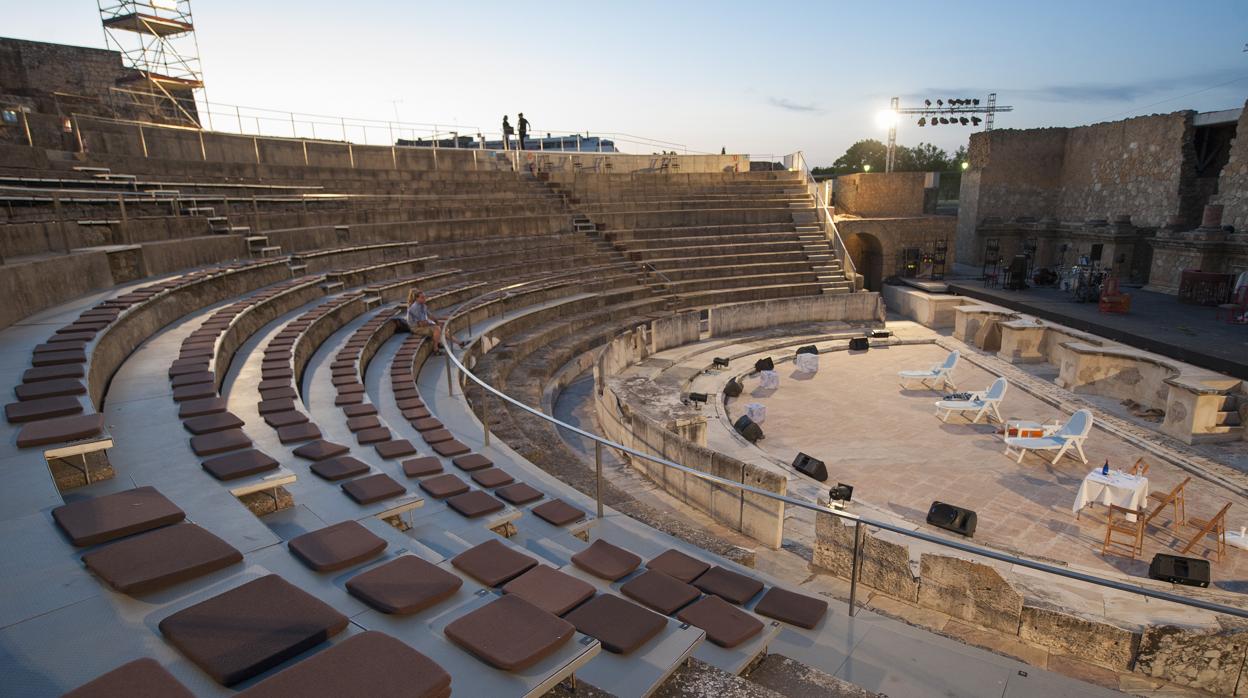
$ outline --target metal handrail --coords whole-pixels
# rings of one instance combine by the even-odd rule
[[[833,215],[829,209],[828,203],[822,194],[818,183],[814,178],[806,163],[803,152],[799,151],[793,156],[801,162],[801,170],[806,176],[808,189],[813,191],[817,208],[821,211],[821,220],[826,222],[831,231],[831,238],[842,261],[843,267],[848,273],[847,278],[857,286],[856,282],[857,272],[851,256],[835,224]]]
[[[944,547],[1098,586],[1241,618],[1248,618],[1248,610],[1156,590],[1075,571],[944,538],[815,504],[702,472],[667,459],[645,453],[559,420],[517,400],[496,389],[474,374],[456,357],[448,340],[448,332],[442,334],[442,348],[447,359],[448,387],[453,379],[451,364],[464,376],[501,400],[549,423],[595,442],[598,481],[597,498],[599,517],[602,512],[602,479],[601,450],[603,446],[671,468],[706,481],[819,513],[829,514],[855,523],[855,528],[849,612],[852,616],[856,609],[855,596],[862,542],[862,526],[866,525]],[[489,441],[488,421],[482,420],[486,445]]]

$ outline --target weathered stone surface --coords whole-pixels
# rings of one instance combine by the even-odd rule
[[[867,530],[864,537],[859,583],[888,595],[914,603],[918,599],[919,583],[912,573],[909,562],[909,550],[907,546],[883,540]],[[816,543],[813,555],[813,565],[826,569],[842,578],[849,579],[852,567],[852,550],[854,535],[854,527],[843,523],[833,515],[820,513],[816,517]]]
[[[1019,636],[1023,639],[1047,648],[1054,653],[1072,656],[1082,661],[1121,671],[1130,671],[1133,656],[1139,644],[1141,634],[1106,623],[1090,620],[1056,610],[1025,605],[1022,609]]]
[[[1022,596],[991,566],[946,556],[923,553],[920,562],[920,585],[917,598],[919,604],[948,614],[956,618],[1011,634],[1018,632],[1022,609]]]
[[[1148,627],[1142,635],[1135,668],[1135,672],[1222,695],[1233,695],[1245,660],[1245,653],[1248,648],[1248,630],[1209,632],[1191,630],[1171,625]]]

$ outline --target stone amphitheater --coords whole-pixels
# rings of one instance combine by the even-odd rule
[[[755,359],[816,343],[827,375],[862,398],[868,377],[891,382],[895,365],[840,364],[850,339],[888,331],[874,346],[929,364],[936,350],[960,349],[979,373],[1029,380],[961,334],[939,334],[887,311],[845,268],[834,225],[805,170],[752,170],[747,155],[658,156],[390,147],[262,137],[85,119],[76,124],[77,148],[0,144],[3,381],[13,390],[4,425],[0,621],[0,694],[19,696],[255,695],[582,696],[1046,696],[1238,694],[1248,635],[1219,605],[1242,605],[1224,589],[1191,595],[1204,609],[1168,602],[1161,584],[1151,598],[1090,586],[990,557],[991,549],[1053,563],[1056,554],[1007,537],[978,550],[928,527],[909,549],[897,530],[851,526],[857,515],[893,524],[908,519],[877,492],[847,514],[829,512],[826,489],[737,437],[730,426],[747,399],[717,399],[730,377],[750,375]],[[462,348],[399,331],[392,320],[413,288],[423,290]],[[904,434],[880,431],[878,463],[905,453]],[[1071,395],[1035,378],[1037,401],[1064,410]],[[831,468],[867,485],[871,471],[851,471],[849,458]],[[869,433],[891,408],[879,407],[857,429]],[[1138,568],[1109,580],[1142,584]],[[687,401],[698,390],[712,396],[706,408]],[[576,428],[614,441],[598,447]]]

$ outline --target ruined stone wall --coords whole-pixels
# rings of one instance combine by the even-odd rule
[[[955,249],[956,219],[951,216],[923,216],[914,218],[838,219],[837,226],[842,237],[851,248],[850,237],[860,234],[873,236],[880,243],[882,259],[882,279],[897,273],[899,255],[904,248],[917,247],[925,251],[932,251],[937,240],[944,240],[948,243],[946,272],[951,271],[955,259],[960,257],[959,251]],[[931,269],[925,268],[919,271],[924,274]],[[859,268],[858,273],[865,274],[866,270]],[[859,265],[859,258],[854,258],[855,265]]]
[[[1238,232],[1248,232],[1248,102],[1245,108],[1238,121],[1236,132],[1237,136],[1232,143],[1228,162],[1224,167],[1218,180],[1218,191],[1210,203],[1223,205],[1222,224],[1235,227]]]
[[[22,95],[56,92],[103,99],[107,97],[108,92],[125,73],[118,52],[91,48],[5,38],[0,38],[0,94],[8,93]]]
[[[977,172],[978,177],[964,177],[961,201],[964,205],[969,193],[975,199],[976,223],[992,217],[1008,220],[1021,216],[1041,217],[1052,214],[1056,207],[1062,183],[1063,161],[1070,129],[1060,128],[1021,130],[997,130],[972,134],[967,156],[971,165],[969,172]],[[969,182],[973,191],[966,191]]]
[[[1041,217],[1051,216],[1063,221],[1081,221],[1089,219],[1110,219],[1119,215],[1129,215],[1136,226],[1161,227],[1173,216],[1181,214],[1184,186],[1195,181],[1192,119],[1195,111],[1182,111],[1169,114],[1147,116],[1069,129],[1060,174],[1060,190],[1056,207],[1051,211],[1033,211],[1026,215]]]
[[[898,217],[922,215],[925,211],[925,184],[929,173],[919,172],[893,172],[889,173],[863,173],[839,176],[835,181],[834,202],[838,213],[866,217]]]

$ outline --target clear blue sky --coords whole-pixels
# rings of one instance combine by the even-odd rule
[[[369,118],[402,120],[475,125],[495,131],[502,114],[524,111],[537,131],[574,130],[630,133],[681,143],[696,150],[773,153],[803,149],[814,164],[830,164],[852,141],[884,136],[873,118],[897,94],[905,107],[931,97],[983,96],[993,90],[1017,111],[997,117],[999,128],[1074,125],[1188,108],[1204,111],[1242,106],[1248,93],[1248,0],[1223,1],[963,2],[952,0],[853,2],[446,2],[196,0],[194,10],[208,96],[213,102]],[[95,1],[88,0],[0,0],[2,36],[104,47]],[[898,133],[902,144],[928,141],[950,150],[965,142],[971,128],[918,128],[906,120]]]

